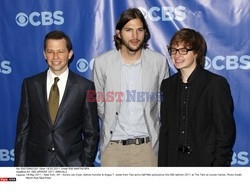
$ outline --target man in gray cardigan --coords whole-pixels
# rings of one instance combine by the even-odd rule
[[[147,42],[150,38],[150,33],[145,19],[140,10],[136,8],[128,9],[121,14],[116,26],[116,34],[114,38],[116,49],[107,52],[95,58],[93,73],[94,82],[96,87],[98,107],[98,114],[102,121],[100,144],[101,154],[101,166],[157,166],[158,138],[160,123],[160,87],[162,80],[169,76],[167,62],[165,57],[159,53],[147,49]]]

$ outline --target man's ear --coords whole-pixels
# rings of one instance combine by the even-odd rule
[[[44,50],[43,53],[45,60],[47,60],[47,58]]]
[[[73,50],[70,50],[68,59],[70,60],[72,58],[73,54]]]
[[[120,30],[116,30],[116,34],[120,39],[121,37]]]

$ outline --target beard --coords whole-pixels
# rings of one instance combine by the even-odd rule
[[[140,50],[143,46],[143,42],[138,40],[139,42],[139,44],[135,47],[130,46],[129,43],[130,42],[123,41],[125,40],[121,38],[121,42],[123,46],[124,45],[130,52],[136,52]]]

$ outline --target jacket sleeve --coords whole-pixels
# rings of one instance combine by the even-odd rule
[[[215,82],[215,83],[213,87],[213,97],[212,95],[213,100],[212,105],[213,103],[213,116],[214,122],[216,129],[216,145],[215,158],[213,162],[213,166],[230,166],[230,165],[232,158],[233,152],[232,150],[235,140],[236,131],[234,118],[233,115],[233,101],[229,85],[226,80],[227,79],[222,78]]]
[[[26,164],[26,151],[27,141],[30,129],[30,120],[29,122],[30,116],[29,101],[27,89],[27,85],[25,80],[24,79],[22,86],[21,96],[21,100],[19,110],[17,124],[16,138],[15,149],[15,157],[14,166],[25,166]]]
[[[93,166],[93,163],[95,160],[96,155],[98,146],[99,136],[99,125],[97,111],[97,105],[95,101],[88,101],[87,97],[86,95],[85,99],[83,111],[83,134],[84,138],[83,143],[83,165],[88,167]],[[88,89],[88,91],[95,91],[95,88],[93,83],[91,83]]]

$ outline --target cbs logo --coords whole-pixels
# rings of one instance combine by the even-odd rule
[[[216,70],[238,70],[236,69],[249,70],[250,68],[250,55],[243,55],[239,57],[240,56],[232,55],[225,56],[219,55],[218,55],[213,58],[206,57],[205,69],[213,68]]]
[[[46,11],[42,11],[44,12],[33,12],[29,15],[25,14],[26,13],[21,12],[16,15],[16,22],[19,26],[24,27],[29,23],[34,26],[38,26],[42,25],[44,26],[56,24],[54,25],[62,25],[64,22],[64,18],[62,17],[63,13],[62,11],[56,11],[52,13],[53,12]]]
[[[2,61],[0,64],[0,75],[1,73],[4,74],[10,74],[12,71],[12,69],[10,65],[10,62],[5,60],[6,61]]]
[[[158,7],[154,6],[149,9],[148,10],[142,7],[139,7],[139,8],[143,14],[145,18],[149,18],[152,21],[171,21],[175,19],[176,20],[181,21],[185,20],[187,16],[186,13],[186,7],[182,6],[172,7],[168,6]]]
[[[245,151],[241,151],[237,153],[234,152],[232,159],[231,165],[239,165],[243,166],[248,165],[249,161],[248,154],[249,153]]]
[[[83,73],[85,72],[90,68],[91,71],[93,68],[94,59],[91,59],[89,63],[86,59],[82,58],[78,60],[76,64],[76,67],[79,72]]]
[[[0,161],[14,161],[14,149],[11,149],[10,151],[7,149],[0,149]]]

